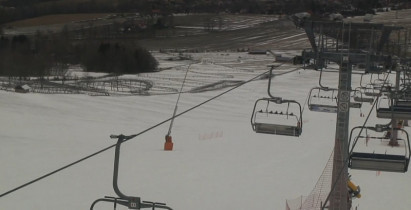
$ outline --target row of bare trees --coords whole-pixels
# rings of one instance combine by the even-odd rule
[[[269,1],[257,0],[137,0],[119,0],[115,1],[107,0],[93,0],[83,1],[61,0],[5,0],[0,2],[0,24],[12,21],[45,15],[52,14],[87,13],[139,13],[145,16],[153,15],[157,14],[166,17],[173,13],[201,13],[205,12],[212,13],[226,12],[233,13],[254,13],[259,14],[263,13],[278,14],[290,14],[298,12],[310,11],[314,13],[335,12],[349,8],[354,7],[360,10],[368,10],[376,7],[387,6],[388,2],[392,3],[403,4],[411,3],[411,0],[394,0],[390,1],[374,0],[342,0],[338,1],[318,0],[273,0]]]
[[[290,0],[286,1],[280,0],[275,1],[247,0],[155,0],[118,0],[114,3],[110,0],[96,0],[82,1],[60,0],[49,0],[45,1],[39,0],[6,0],[0,2],[0,24],[17,20],[52,14],[87,13],[123,13],[127,12],[138,13],[145,15],[161,14],[163,16],[167,16],[173,13],[197,13],[202,12],[215,13],[224,12],[237,13],[241,12],[248,13],[291,13],[318,9],[330,4],[334,4],[329,1],[319,0]]]
[[[69,64],[80,64],[85,67],[86,71],[113,73],[116,74],[131,74],[141,72],[149,72],[157,69],[158,62],[146,49],[142,48],[132,40],[91,41],[89,40],[70,40],[55,34],[46,36],[39,34],[33,36],[20,35],[11,37],[0,36],[0,76],[17,77],[21,78],[36,77],[43,78],[52,74],[57,76],[66,70]]]

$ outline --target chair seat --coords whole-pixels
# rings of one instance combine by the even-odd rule
[[[282,125],[277,124],[261,123],[255,123],[254,126],[256,132],[259,133],[274,134],[279,135],[294,136],[298,136],[301,134],[301,130],[300,128],[296,126]]]
[[[367,170],[379,171],[396,172],[402,172],[402,173],[406,172],[408,168],[409,160],[406,156],[398,155],[374,154],[376,153],[359,153],[353,152],[350,157],[349,167],[352,169]]]
[[[335,106],[331,105],[312,104],[311,104],[308,106],[310,111],[324,112],[331,113],[337,113],[338,108],[335,104]]]
[[[395,107],[385,108],[381,108],[377,109],[377,117],[379,118],[392,119],[390,118],[401,119],[411,119],[411,107],[403,106],[393,106]]]

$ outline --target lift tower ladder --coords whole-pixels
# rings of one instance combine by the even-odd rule
[[[347,151],[348,145],[347,146],[348,138],[349,122],[350,100],[351,80],[351,76],[352,70],[348,55],[342,55],[340,66],[338,87],[339,91],[338,98],[337,119],[335,139],[333,164],[332,183],[338,183],[335,188],[333,192],[331,192],[330,209],[338,209],[345,210],[350,209],[350,205],[347,201],[348,191],[347,191],[348,169],[347,165],[345,163],[346,156],[344,151]]]

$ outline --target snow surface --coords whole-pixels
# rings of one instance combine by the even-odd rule
[[[333,149],[336,114],[310,112],[305,103],[309,90],[318,85],[319,72],[308,70],[299,70],[274,77],[272,90],[275,95],[288,99],[293,99],[305,105],[303,116],[303,132],[300,138],[253,133],[250,123],[251,114],[255,100],[267,96],[267,80],[256,80],[175,119],[172,132],[174,151],[163,151],[164,137],[168,130],[168,122],[123,144],[120,159],[119,184],[123,193],[132,196],[140,196],[143,200],[163,202],[174,209],[184,210],[237,209],[285,209],[285,200],[309,194],[320,176]],[[171,117],[177,97],[177,94],[124,97],[93,97],[85,95],[60,95],[22,94],[0,91],[0,175],[0,194],[5,192],[45,174],[115,143],[108,135],[113,134],[136,134]],[[0,209],[57,209],[61,210],[88,209],[93,201],[104,196],[115,196],[112,185],[114,149],[105,152],[40,181],[0,198]],[[350,171],[352,179],[362,189],[362,198],[353,202],[360,209],[382,209],[405,210],[410,209],[411,173],[402,174],[383,172],[379,175],[373,171]],[[181,94],[178,114],[226,90],[220,89],[205,92]],[[264,66],[257,70],[236,75],[235,69],[243,69],[239,65],[230,72],[234,79],[246,80],[266,71]],[[192,69],[212,72],[229,67],[211,63],[198,64]],[[338,74],[326,71],[323,75],[323,84],[336,87]],[[365,118],[360,118],[360,110],[351,109],[351,127],[362,125]],[[166,72],[168,76],[184,77],[183,69],[173,68],[156,74],[160,76]],[[96,210],[113,209],[112,203],[98,203]],[[206,83],[212,83],[216,80],[211,76],[201,78]],[[359,85],[359,75],[354,75],[353,87]],[[388,121],[376,119],[374,112],[370,121],[374,123]],[[367,114],[371,106],[364,103],[362,112]],[[210,60],[223,59],[218,55]],[[175,89],[179,84],[170,83]],[[121,206],[116,209],[127,209]],[[296,66],[289,66],[290,70]]]

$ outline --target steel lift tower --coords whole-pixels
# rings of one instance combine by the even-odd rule
[[[359,23],[348,23],[329,21],[315,21],[309,18],[292,17],[297,27],[304,29],[310,42],[312,49],[303,51],[303,58],[315,60],[314,66],[316,69],[325,67],[326,62],[333,62],[339,64],[338,99],[338,103],[335,140],[333,164],[332,183],[331,191],[327,200],[323,205],[323,209],[338,210],[351,210],[351,198],[349,195],[347,187],[348,177],[348,153],[350,101],[352,70],[353,65],[363,64],[365,67],[364,71],[370,73],[380,73],[385,71],[393,65],[392,57],[382,52],[389,40],[391,31],[401,29],[401,27],[385,26],[381,24]]]

